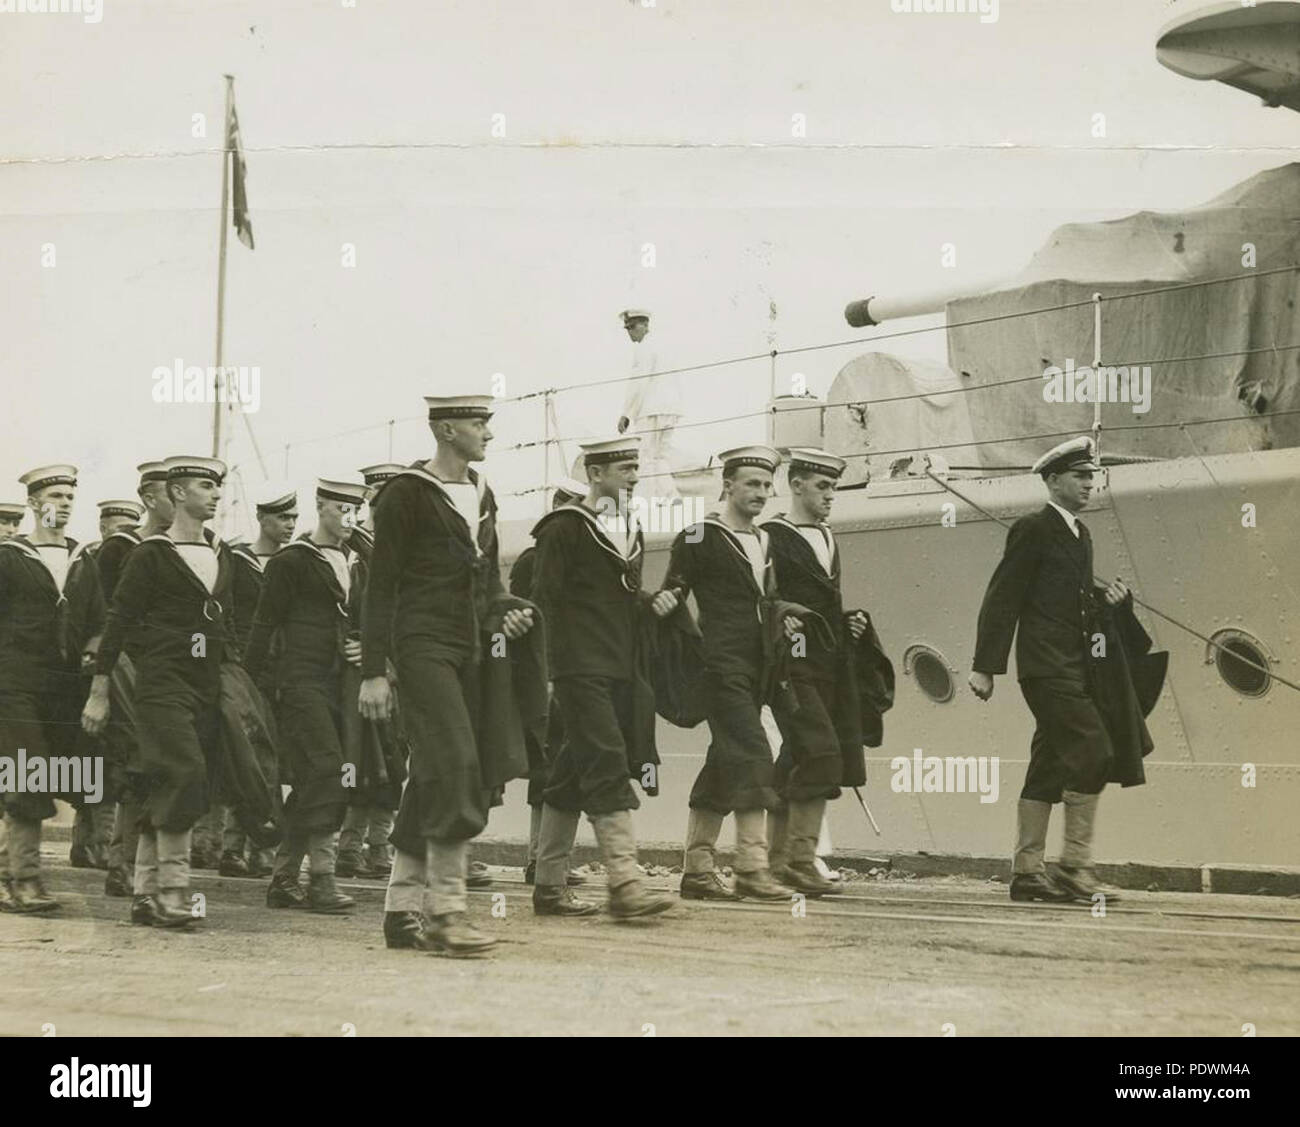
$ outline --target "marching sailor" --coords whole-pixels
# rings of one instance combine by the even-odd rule
[[[783,738],[783,753],[777,763],[777,788],[785,802],[784,809],[768,811],[769,844],[773,877],[805,894],[819,896],[837,888],[816,867],[816,846],[828,799],[839,797],[841,787],[865,784],[865,763],[860,725],[853,723],[858,703],[847,682],[844,649],[864,634],[869,622],[863,611],[843,612],[839,550],[827,521],[845,460],[822,450],[797,448],[790,450],[788,476],[791,510],[761,523],[771,539],[771,552],[777,585],[784,596],[817,611],[831,628],[835,644],[827,647],[810,631],[802,655],[790,663],[791,681],[799,707],[797,711],[773,710]]]
[[[76,717],[86,692],[82,670],[98,645],[105,620],[103,596],[94,564],[65,532],[75,501],[77,469],[70,465],[50,465],[21,476],[35,520],[31,534],[12,536],[0,543],[0,759],[0,800],[4,805],[8,842],[8,868],[0,876],[0,909],[23,912],[50,912],[60,905],[44,888],[40,867],[41,821],[55,815],[53,758],[77,756],[78,728]],[[86,779],[81,779],[82,794],[60,794],[77,804],[90,798]]]
[[[640,437],[628,437],[581,445],[589,487],[584,501],[561,505],[545,515],[533,531],[538,547],[532,592],[547,624],[551,675],[561,715],[570,717],[560,749],[548,771],[539,835],[533,906],[538,915],[587,915],[598,910],[596,905],[578,900],[568,888],[569,861],[582,812],[588,814],[609,878],[610,912],[619,919],[660,913],[673,905],[672,899],[647,888],[638,868],[631,812],[640,805],[629,778],[637,777],[646,789],[657,791],[653,693],[638,666],[644,533],[628,506],[637,478]],[[664,614],[671,608],[667,599],[660,600]]]
[[[69,859],[72,867],[107,869],[114,827],[114,817],[122,783],[121,767],[113,747],[106,758],[106,774],[109,778],[104,802],[92,805],[87,804],[77,808],[72,828],[72,842]],[[85,553],[94,559],[106,602],[110,596],[126,552],[140,540],[137,530],[144,511],[142,505],[133,500],[110,500],[98,502],[100,541],[86,547]],[[106,577],[104,550],[111,546],[109,562],[114,571]]]
[[[233,565],[226,547],[203,525],[215,516],[227,468],[221,460],[199,456],[178,456],[165,459],[166,492],[174,507],[173,522],[167,532],[148,536],[132,549],[114,594],[82,723],[92,735],[103,732],[110,714],[109,679],[129,637],[138,650],[132,656],[136,674],[133,703],[138,763],[141,775],[142,813],[135,865],[131,921],[140,925],[183,928],[194,919],[189,901],[191,831],[210,804],[209,781],[218,757],[220,664],[235,651],[232,614]]]
[[[522,638],[533,626],[533,610],[512,606],[502,611],[506,596],[500,579],[494,496],[469,463],[483,460],[490,438],[491,396],[426,397],[430,428],[438,448],[433,458],[407,468],[384,484],[374,502],[375,538],[363,614],[361,715],[382,722],[392,714],[392,695],[385,668],[392,653],[403,693],[403,717],[410,748],[409,772],[393,834],[395,856],[386,899],[384,931],[387,945],[468,955],[486,951],[497,942],[468,923],[466,881],[468,842],[485,828],[492,788],[505,781],[486,777],[488,757],[495,751],[479,734],[487,713],[480,698],[485,666],[498,658],[484,658],[482,631],[499,618],[501,635],[511,641]],[[421,919],[427,892],[431,911],[427,924]]]
[[[400,781],[394,782],[390,774],[386,783],[377,778],[373,763],[366,763],[366,752],[359,747],[352,753],[358,756],[358,785],[348,791],[348,808],[340,834],[337,875],[344,877],[363,875],[387,880],[391,873],[392,861],[389,839],[400,794]],[[356,522],[348,539],[352,554],[352,578],[349,602],[350,625],[353,638],[360,639],[364,597],[374,543],[373,509],[368,509],[365,520]],[[360,472],[366,486],[367,501],[371,501],[381,485],[406,467],[399,463],[380,463],[362,468]],[[361,724],[370,724],[357,718],[356,732],[359,739],[367,739]],[[382,744],[377,742],[367,749],[373,754],[383,755]],[[376,741],[383,741],[383,733],[374,733]],[[368,857],[361,852],[365,845]]]
[[[530,808],[530,829],[524,876],[525,885],[534,885],[539,834],[541,825],[543,798],[550,763],[558,752],[563,738],[563,726],[558,703],[551,697],[547,728],[544,738],[536,740],[530,732],[526,734],[528,772],[527,802]],[[527,599],[532,597],[537,550],[535,542],[523,550],[512,564],[509,577],[509,588],[512,594]],[[553,491],[551,509],[578,502],[586,496],[587,488],[575,479],[564,479]],[[566,881],[570,885],[582,885],[586,878],[571,870]]]
[[[125,662],[119,660],[111,692],[114,717],[105,731],[105,744],[120,765],[122,776],[118,791],[105,885],[105,895],[119,897],[131,897],[134,883],[134,867],[142,808],[137,790],[139,783],[138,751],[132,726],[126,714],[131,702],[122,698],[132,693],[134,674],[133,663],[138,657],[138,631],[131,631],[124,644]],[[136,466],[139,479],[137,490],[145,517],[144,526],[138,530],[120,529],[105,540],[96,556],[96,564],[107,607],[111,607],[117,586],[131,552],[145,538],[162,534],[171,526],[174,516],[174,507],[166,491],[166,468],[162,461],[149,461]]]
[[[230,550],[235,563],[233,616],[237,642],[242,652],[246,652],[256,610],[263,586],[266,561],[292,540],[298,518],[298,492],[283,483],[269,483],[261,489],[254,503],[259,532],[255,542],[232,545]],[[274,849],[249,848],[246,860],[247,836],[234,807],[222,804],[222,850],[219,862],[219,874],[225,876],[267,876],[271,871]]]
[[[1016,662],[1021,691],[1036,721],[1026,778],[1018,803],[1016,840],[1010,896],[1017,901],[1090,900],[1097,891],[1118,900],[1113,890],[1100,886],[1093,871],[1091,850],[1099,795],[1106,782],[1112,759],[1111,740],[1089,690],[1090,611],[1093,586],[1093,549],[1089,531],[1076,514],[1086,506],[1097,470],[1091,439],[1085,435],[1060,444],[1039,458],[1032,468],[1044,480],[1050,499],[1039,512],[1016,520],[1008,533],[1004,554],[989,583],[980,609],[970,688],[983,701],[992,697],[995,675],[1005,673],[1012,640],[1016,635]],[[1045,874],[1044,855],[1052,804],[1063,801],[1065,814],[1064,846],[1055,879]],[[1119,606],[1132,596],[1118,578],[1099,592],[1109,606]]]
[[[311,534],[291,542],[266,561],[264,580],[243,664],[255,682],[261,680],[273,639],[278,634],[280,653],[275,673],[276,713],[280,754],[293,789],[285,805],[285,835],[276,855],[266,903],[273,907],[300,907],[298,875],[304,853],[309,858],[310,878],[305,907],[322,914],[350,912],[356,901],[336,890],[335,875],[339,832],[346,810],[343,735],[343,677],[345,662],[360,660],[360,642],[349,638],[348,597],[352,577],[345,544],[367,492],[363,484],[319,479],[316,491],[317,526]]]
[[[782,613],[775,621],[777,590],[769,553],[769,534],[754,525],[770,497],[780,454],[766,445],[733,449],[718,455],[723,467],[723,509],[677,535],[673,543],[667,577],[654,609],[664,614],[693,592],[699,607],[705,668],[704,689],[711,739],[704,765],[691,789],[682,892],[683,898],[731,900],[741,895],[764,900],[788,899],[793,892],[770,874],[765,829],[765,811],[780,805],[774,784],[771,749],[760,718],[768,680],[772,629],[792,639],[803,625],[797,617]],[[725,815],[734,812],[736,825],[735,891],[728,888],[716,871],[714,853]]]

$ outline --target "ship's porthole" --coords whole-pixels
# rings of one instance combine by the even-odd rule
[[[938,651],[926,645],[914,645],[904,653],[904,670],[914,678],[922,693],[936,703],[946,703],[954,697],[955,688],[950,668]]]
[[[1219,645],[1207,647],[1207,663],[1213,661],[1221,678],[1233,689],[1246,697],[1259,697],[1267,693],[1273,678],[1265,671],[1272,661],[1258,640],[1240,630],[1226,630],[1215,634],[1211,639]]]

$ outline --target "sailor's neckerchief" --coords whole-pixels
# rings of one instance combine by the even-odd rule
[[[744,572],[757,592],[759,600],[769,596],[769,589],[772,585],[772,564],[769,547],[769,534],[756,524],[752,527],[761,547],[765,563],[764,582],[760,590],[755,579],[751,558],[737,538],[736,531],[724,523],[716,513],[708,513],[699,523],[713,525],[723,532],[725,541],[728,545],[740,558],[744,565]]]
[[[832,581],[838,573],[838,545],[832,534],[825,537],[831,565],[829,570],[823,567],[820,559],[800,530],[804,528],[820,528],[829,533],[829,526],[822,522],[800,525],[790,520],[787,514],[781,513],[763,522],[764,526],[778,522],[794,531],[802,544],[807,546],[817,567],[817,574],[823,579]]]
[[[259,573],[263,573],[265,566],[264,561],[272,557],[259,555],[255,550],[252,543],[239,543],[230,547],[231,554],[243,560]]]
[[[64,588],[60,590],[56,579],[35,544],[30,541],[25,533],[0,542],[0,546],[17,551],[29,559],[37,563],[47,579],[55,596],[56,634],[59,652],[68,661],[67,644],[67,586],[73,575],[74,564],[84,555],[90,544],[80,544],[71,537],[65,537],[65,545],[69,551],[68,567],[64,579]]]
[[[297,539],[285,545],[280,552],[284,552],[291,548],[296,548],[310,552],[320,565],[321,573],[325,576],[328,588],[334,600],[339,615],[345,622],[348,618],[347,603],[347,594],[343,591],[333,566],[325,555],[320,546],[310,539],[310,533],[304,533]],[[339,550],[343,551],[346,562],[350,554],[346,546],[340,546]]]
[[[625,588],[630,591],[639,590],[639,581],[633,579],[635,575],[639,578],[639,568],[644,546],[644,533],[636,513],[631,511],[625,517],[631,533],[632,547],[626,555],[620,551],[607,530],[602,515],[575,501],[557,507],[551,512],[572,511],[579,513],[595,542],[619,564],[621,571],[621,580]]]
[[[468,524],[441,480],[423,468],[423,462],[399,471],[386,480],[380,488],[380,493],[397,477],[412,476],[433,486],[450,511],[454,514],[464,542],[470,544],[474,551],[476,559],[483,559],[484,553],[481,541],[485,526],[485,503],[487,488],[485,479],[471,468],[467,468],[468,481],[474,485],[479,502],[479,513],[478,540],[471,536]]]
[[[225,609],[221,603],[215,596],[215,592],[220,586],[221,572],[223,561],[221,550],[223,543],[217,535],[206,528],[202,528],[203,542],[213,550],[218,562],[217,578],[212,592],[208,591],[205,585],[177,548],[178,543],[193,544],[197,542],[175,540],[166,533],[159,533],[143,538],[140,543],[161,542],[171,547],[171,556],[179,570],[199,589],[204,598],[202,612],[206,620],[215,622],[221,620]],[[211,613],[215,607],[215,614]]]

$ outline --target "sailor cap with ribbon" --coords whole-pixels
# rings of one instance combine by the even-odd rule
[[[168,482],[186,478],[200,478],[210,480],[219,484],[223,482],[227,472],[226,464],[218,459],[199,456],[174,456],[166,458],[163,464]]]
[[[1097,471],[1102,468],[1094,459],[1094,450],[1092,440],[1089,436],[1080,436],[1062,443],[1042,455],[1031,467],[1031,472],[1038,474],[1045,478],[1050,474],[1074,470]]]
[[[296,509],[298,501],[297,490],[285,482],[266,482],[256,493],[254,503],[258,515],[276,515]]]
[[[141,487],[152,482],[162,482],[166,480],[167,474],[165,463],[161,461],[148,461],[138,465],[136,469],[140,476],[139,483]]]
[[[620,312],[619,317],[625,324],[636,319],[643,319],[648,321],[651,315],[649,311],[643,308],[629,308]]]
[[[722,463],[724,473],[735,468],[748,467],[757,467],[773,472],[781,462],[781,455],[773,448],[762,445],[750,445],[727,450],[717,455],[718,460]]]
[[[0,520],[9,521],[20,521],[29,510],[27,504],[15,503],[6,503],[0,502]]]
[[[374,487],[379,485],[406,469],[407,467],[399,463],[380,463],[365,467],[359,471],[363,478],[366,485]]]
[[[467,396],[439,397],[425,396],[429,420],[452,419],[487,419],[492,416],[494,399],[489,395],[471,395]]]
[[[811,448],[790,448],[788,459],[788,469],[790,473],[802,472],[820,474],[838,480],[847,466],[846,460],[823,450]]]
[[[55,485],[68,485],[75,486],[77,482],[77,467],[69,464],[56,464],[36,468],[27,472],[17,480],[26,487],[29,496],[43,488]]]
[[[317,500],[329,500],[359,506],[365,502],[370,492],[369,487],[364,483],[345,482],[325,479],[317,479],[316,494]]]
[[[132,500],[107,500],[98,502],[98,506],[100,518],[117,517],[127,517],[137,522],[141,520],[144,511],[142,505]]]
[[[621,436],[616,439],[580,444],[585,466],[602,465],[639,459],[641,440],[640,436]]]

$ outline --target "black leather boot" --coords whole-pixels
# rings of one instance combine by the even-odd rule
[[[467,956],[485,953],[496,945],[496,939],[481,932],[470,924],[464,912],[454,912],[432,918],[425,932],[427,940],[433,945],[431,949],[453,955]]]
[[[1073,894],[1057,886],[1044,873],[1014,874],[1010,887],[1010,899],[1019,902],[1037,901],[1058,903],[1073,900]]]
[[[355,906],[355,899],[338,892],[335,882],[335,876],[331,873],[312,873],[310,877],[308,897],[308,909],[319,914],[342,914],[350,912]]]
[[[184,890],[164,890],[156,896],[149,898],[151,904],[153,926],[165,928],[187,928],[194,920],[189,907],[184,904]]]
[[[750,872],[736,874],[735,890],[738,895],[745,898],[768,901],[789,900],[794,893],[793,889],[776,881],[766,868]]]
[[[248,865],[240,854],[232,852],[223,852],[220,858],[218,869],[219,875],[231,877],[247,877],[251,875]]]
[[[132,888],[123,869],[115,867],[109,869],[105,878],[104,892],[107,897],[127,897],[132,896]]]
[[[539,885],[534,886],[533,897],[534,914],[541,916],[588,916],[599,912],[598,905],[578,899],[567,886]]]
[[[14,895],[12,880],[7,876],[0,877],[0,911],[18,911],[17,904]]]
[[[154,898],[146,895],[139,895],[133,897],[130,909],[129,918],[131,924],[137,926],[152,926],[154,922]]]
[[[716,871],[701,873],[687,873],[683,875],[680,887],[681,899],[731,901],[739,900],[739,896],[726,885]]]
[[[284,909],[304,909],[308,906],[306,893],[298,882],[296,875],[286,871],[274,874],[269,882],[266,898],[267,908]]]
[[[1118,890],[1099,882],[1094,871],[1090,868],[1069,868],[1063,865],[1057,865],[1056,884],[1079,900],[1091,902],[1093,895],[1102,894],[1108,902],[1118,902],[1121,898]]]
[[[390,949],[414,949],[424,951],[430,951],[438,949],[427,936],[420,913],[405,911],[386,911],[384,917],[383,929],[386,946]]]

